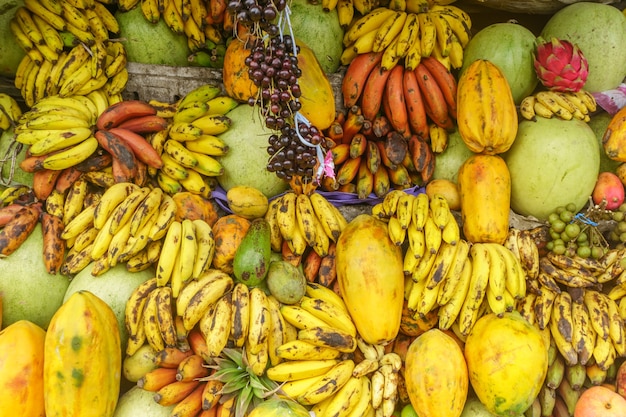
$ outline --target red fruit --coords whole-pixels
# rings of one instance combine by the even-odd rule
[[[618,176],[611,172],[603,172],[599,174],[595,187],[592,194],[593,203],[600,204],[604,201],[606,201],[606,209],[611,210],[617,209],[624,201],[625,197],[625,193],[624,186]]]

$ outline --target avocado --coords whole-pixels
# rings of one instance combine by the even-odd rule
[[[252,221],[249,228],[236,251],[233,262],[233,273],[237,282],[241,282],[251,287],[260,285],[266,277],[269,267],[271,255],[270,232],[269,223],[263,218],[258,218]]]

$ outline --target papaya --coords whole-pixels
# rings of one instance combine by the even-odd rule
[[[366,342],[373,344],[388,344],[397,336],[400,327],[404,294],[404,279],[402,250],[392,242],[388,235],[386,224],[369,214],[360,214],[345,227],[336,244],[336,259],[337,281],[342,295],[359,333]]]
[[[120,336],[116,317],[113,311],[105,302],[89,291],[78,291],[68,298],[52,317],[45,339],[43,376],[45,412],[47,417],[111,417],[115,411],[120,391],[122,359]]]
[[[20,320],[4,328],[0,333],[0,401],[3,415],[43,417],[45,415],[44,408],[44,397],[43,374],[44,351],[45,331],[37,325],[27,320]]]
[[[470,383],[477,396],[490,412],[499,416],[509,417],[520,416],[529,408],[541,389],[548,367],[548,348],[546,340],[539,329],[532,325],[514,310],[500,318],[492,313],[480,317],[466,339],[464,351]]]
[[[241,282],[251,287],[258,286],[264,280],[267,275],[270,263],[271,252],[270,237],[270,228],[268,222],[263,218],[257,218],[252,221],[245,235],[238,246],[233,259],[233,273],[237,282]]]
[[[301,92],[301,96],[299,100],[302,106],[299,112],[314,126],[319,130],[328,129],[335,118],[336,114],[335,102],[333,90],[329,80],[322,68],[312,49],[302,42],[297,40],[296,42],[299,48],[298,57],[298,67],[302,70],[302,75],[298,78],[298,82]]]
[[[509,225],[509,216],[511,200],[511,177],[506,162],[498,155],[475,154],[466,160],[461,166],[458,173],[458,184],[464,235],[467,240],[473,243],[486,242],[492,242],[502,244],[508,235]]]
[[[404,376],[408,394],[411,403],[419,416],[459,417],[463,410],[469,389],[468,372],[463,352],[458,343],[450,336],[439,329],[433,328],[415,338],[409,347],[406,355]],[[445,360],[440,356],[445,353]]]
[[[247,233],[251,223],[248,219],[234,214],[230,214],[219,218],[215,223],[212,228],[216,245],[214,256],[212,262],[213,267],[229,274],[233,273],[233,263],[236,252],[241,242]]]
[[[482,59],[477,59],[466,68],[459,79],[457,90],[457,120],[458,130],[467,147],[473,152],[493,155],[505,152],[511,147],[517,135],[518,121],[517,111],[510,86],[505,76],[498,66],[488,60]]]

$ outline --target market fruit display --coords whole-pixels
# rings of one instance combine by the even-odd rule
[[[588,85],[596,58],[577,41],[518,23],[495,22],[461,2],[423,0],[370,2],[346,0],[320,2],[192,0],[70,0],[28,0],[8,12],[10,40],[24,52],[7,93],[0,93],[0,276],[0,349],[21,350],[13,344],[37,345],[43,353],[0,364],[6,379],[32,365],[43,376],[9,400],[51,415],[156,415],[207,417],[284,415],[325,417],[462,416],[473,413],[517,417],[570,417],[611,405],[619,410],[624,381],[626,294],[623,114],[618,80],[599,93]],[[174,58],[147,28],[178,39],[176,63],[142,65],[149,70],[137,75],[140,62],[128,40],[140,41],[142,55]],[[35,331],[5,340],[4,335],[18,326]],[[524,34],[511,41],[489,31]],[[588,20],[568,23],[588,29]],[[496,62],[499,49],[509,58]]]

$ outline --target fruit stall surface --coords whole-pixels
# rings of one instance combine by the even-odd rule
[[[626,411],[626,1],[489,0],[0,0],[0,416],[213,417],[625,417]]]

